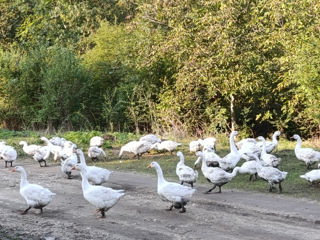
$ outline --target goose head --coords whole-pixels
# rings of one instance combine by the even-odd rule
[[[214,147],[210,145],[206,145],[203,149],[203,152],[206,152],[204,151],[209,152],[215,152]]]
[[[292,138],[296,140],[300,139],[300,136],[298,134],[294,134],[291,138]]]
[[[148,168],[155,168],[159,167],[159,164],[156,162],[151,162],[148,166]]]
[[[238,131],[232,131],[230,135],[230,136],[234,136],[238,135]]]
[[[257,139],[260,141],[265,141],[265,138],[261,136],[260,135]]]
[[[178,151],[176,155],[181,158],[184,157],[181,151]]]
[[[80,163],[78,163],[74,165],[73,166],[71,169],[72,170],[76,170],[82,172],[86,172],[86,170],[84,166]]]
[[[82,155],[83,153],[84,152],[80,149],[76,149],[76,147],[73,152],[77,154],[78,155]]]
[[[276,136],[280,136],[281,134],[281,132],[279,131],[277,131],[273,134]]]
[[[27,142],[25,141],[21,141],[20,140],[19,145],[27,145]]]
[[[153,149],[158,150],[160,143],[157,142],[157,143],[152,144],[150,148],[151,149]]]
[[[47,141],[48,139],[46,137],[42,136],[40,139],[43,141]]]
[[[12,167],[11,172],[24,172],[24,168],[20,166],[17,166],[13,168]]]

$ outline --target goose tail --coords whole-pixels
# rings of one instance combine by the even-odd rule
[[[307,181],[307,179],[306,175],[300,175],[300,178],[306,179]]]

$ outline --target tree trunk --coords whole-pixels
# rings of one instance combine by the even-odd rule
[[[230,104],[231,120],[231,130],[234,131],[236,127],[236,122],[234,108],[234,97],[231,93],[230,98]]]

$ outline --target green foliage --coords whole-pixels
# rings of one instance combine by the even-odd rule
[[[100,21],[107,20],[113,23],[123,22],[134,15],[135,3],[131,1],[122,0],[118,1],[107,1],[101,0],[87,1],[69,1],[63,0],[51,1],[41,1],[33,0],[23,1],[15,0],[13,1],[0,1],[0,7],[1,11],[0,18],[1,21],[0,28],[0,43],[7,47],[11,43],[16,43],[22,46],[32,44],[37,44],[41,42],[51,45],[60,45],[66,47],[73,47],[83,52],[87,47],[84,39],[94,32],[100,25]]]
[[[29,49],[28,54],[18,55],[18,53],[9,53],[3,54],[0,60],[2,67],[0,72],[2,105],[0,106],[2,114],[1,117],[5,124],[9,121],[9,126],[16,128],[27,128],[31,126],[34,128],[42,128],[47,127],[50,131],[59,127],[70,128],[74,127],[89,127],[88,120],[84,117],[83,104],[87,82],[89,82],[90,77],[72,52],[64,48],[39,46],[38,48]],[[14,116],[14,122],[11,120]]]
[[[306,136],[319,134],[320,116],[318,108],[320,101],[319,65],[320,49],[319,15],[320,3],[315,0],[292,1],[288,0],[236,1],[204,1],[178,0],[173,2],[120,0],[116,1],[30,1],[1,1],[0,6],[0,49],[0,117],[5,127],[17,129],[39,128],[56,129],[91,129],[115,131],[153,132],[172,133],[179,136],[194,135],[201,136],[228,132],[234,127],[241,131],[242,136],[266,135],[278,129],[290,135],[296,132]]]

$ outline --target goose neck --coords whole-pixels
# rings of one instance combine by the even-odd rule
[[[21,188],[28,184],[27,175],[26,171],[24,169],[20,171],[21,176],[20,187]]]
[[[165,182],[164,175],[163,177],[163,172],[160,166],[158,165],[156,165],[155,168],[157,173],[158,179],[158,186]]]
[[[262,152],[261,153],[263,154],[267,154],[266,149],[266,142],[264,138],[262,141]]]
[[[87,167],[86,162],[83,152],[81,152],[78,154],[80,159],[81,164],[85,166],[86,168],[86,165]]]
[[[184,156],[183,155],[179,155],[180,161],[180,163],[184,163]]]
[[[234,134],[231,134],[229,139],[230,147],[230,151],[236,153],[238,153],[238,151],[234,141]]]
[[[275,134],[274,134],[272,138],[272,142],[275,144],[279,143],[278,142],[277,137],[279,135]]]
[[[204,157],[202,157],[202,164],[201,168],[202,172],[203,172],[207,171],[209,167],[207,165],[206,161]]]
[[[232,178],[235,177],[240,169],[240,167],[235,167],[232,172],[231,175]]]
[[[295,149],[301,148],[302,144],[302,141],[300,137],[297,138],[297,143],[295,148],[297,148]]]
[[[86,190],[90,187],[90,183],[88,182],[88,178],[86,173],[84,171],[80,171],[82,172],[80,173],[82,178],[82,188],[84,192]]]

